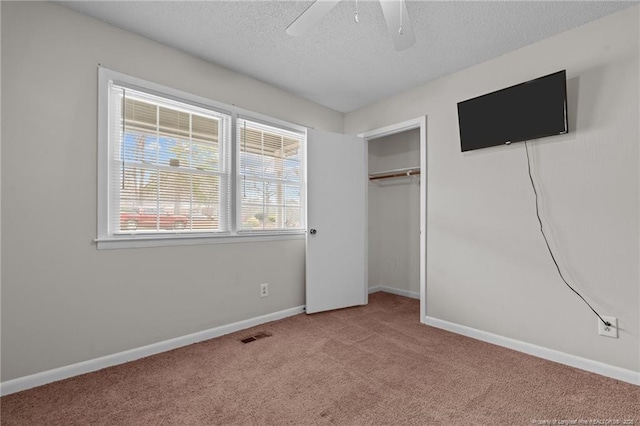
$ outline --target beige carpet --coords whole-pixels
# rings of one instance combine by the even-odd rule
[[[640,387],[634,386],[419,324],[419,301],[382,293],[371,294],[369,306],[312,315],[300,315],[166,353],[4,397],[0,401],[2,425],[158,425],[162,424],[255,425],[307,425],[322,424],[357,425],[515,425],[550,424],[640,424]],[[264,330],[274,335],[246,344],[239,343],[239,338]]]

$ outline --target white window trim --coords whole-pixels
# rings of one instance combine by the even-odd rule
[[[108,191],[109,177],[108,163],[109,159],[109,125],[108,84],[110,80],[116,84],[146,92],[177,101],[184,101],[223,113],[231,115],[231,153],[232,175],[235,181],[238,165],[236,133],[236,122],[239,117],[285,128],[306,134],[307,127],[302,126],[226,104],[134,77],[104,67],[98,66],[98,140],[97,237],[94,241],[99,249],[133,248],[250,242],[303,239],[306,233],[306,229],[297,230],[259,231],[250,232],[238,231],[237,224],[237,181],[231,192],[231,231],[220,235],[213,235],[205,233],[147,234],[129,234],[109,235],[108,229],[109,213]],[[306,154],[303,159],[305,177],[306,175]],[[306,207],[304,195],[301,204]]]

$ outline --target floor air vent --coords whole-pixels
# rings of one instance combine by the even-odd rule
[[[258,332],[258,333],[251,336],[246,337],[242,339],[239,340],[244,344],[248,343],[264,338],[272,336],[272,334],[267,332]]]

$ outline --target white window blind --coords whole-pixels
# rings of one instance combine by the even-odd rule
[[[231,116],[207,109],[121,86],[109,81],[109,189],[108,219],[110,235],[137,233],[224,233],[229,231],[231,208]]]
[[[304,230],[304,201],[304,152],[306,136],[304,132],[297,132],[272,125],[268,125],[245,119],[237,119],[237,151],[239,156],[238,185],[239,189],[238,200],[238,231],[243,232],[278,232]]]

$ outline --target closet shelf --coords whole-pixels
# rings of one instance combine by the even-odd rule
[[[369,174],[369,181],[377,180],[404,177],[408,177],[416,175],[420,175],[420,167],[410,167],[406,168],[390,170]]]

